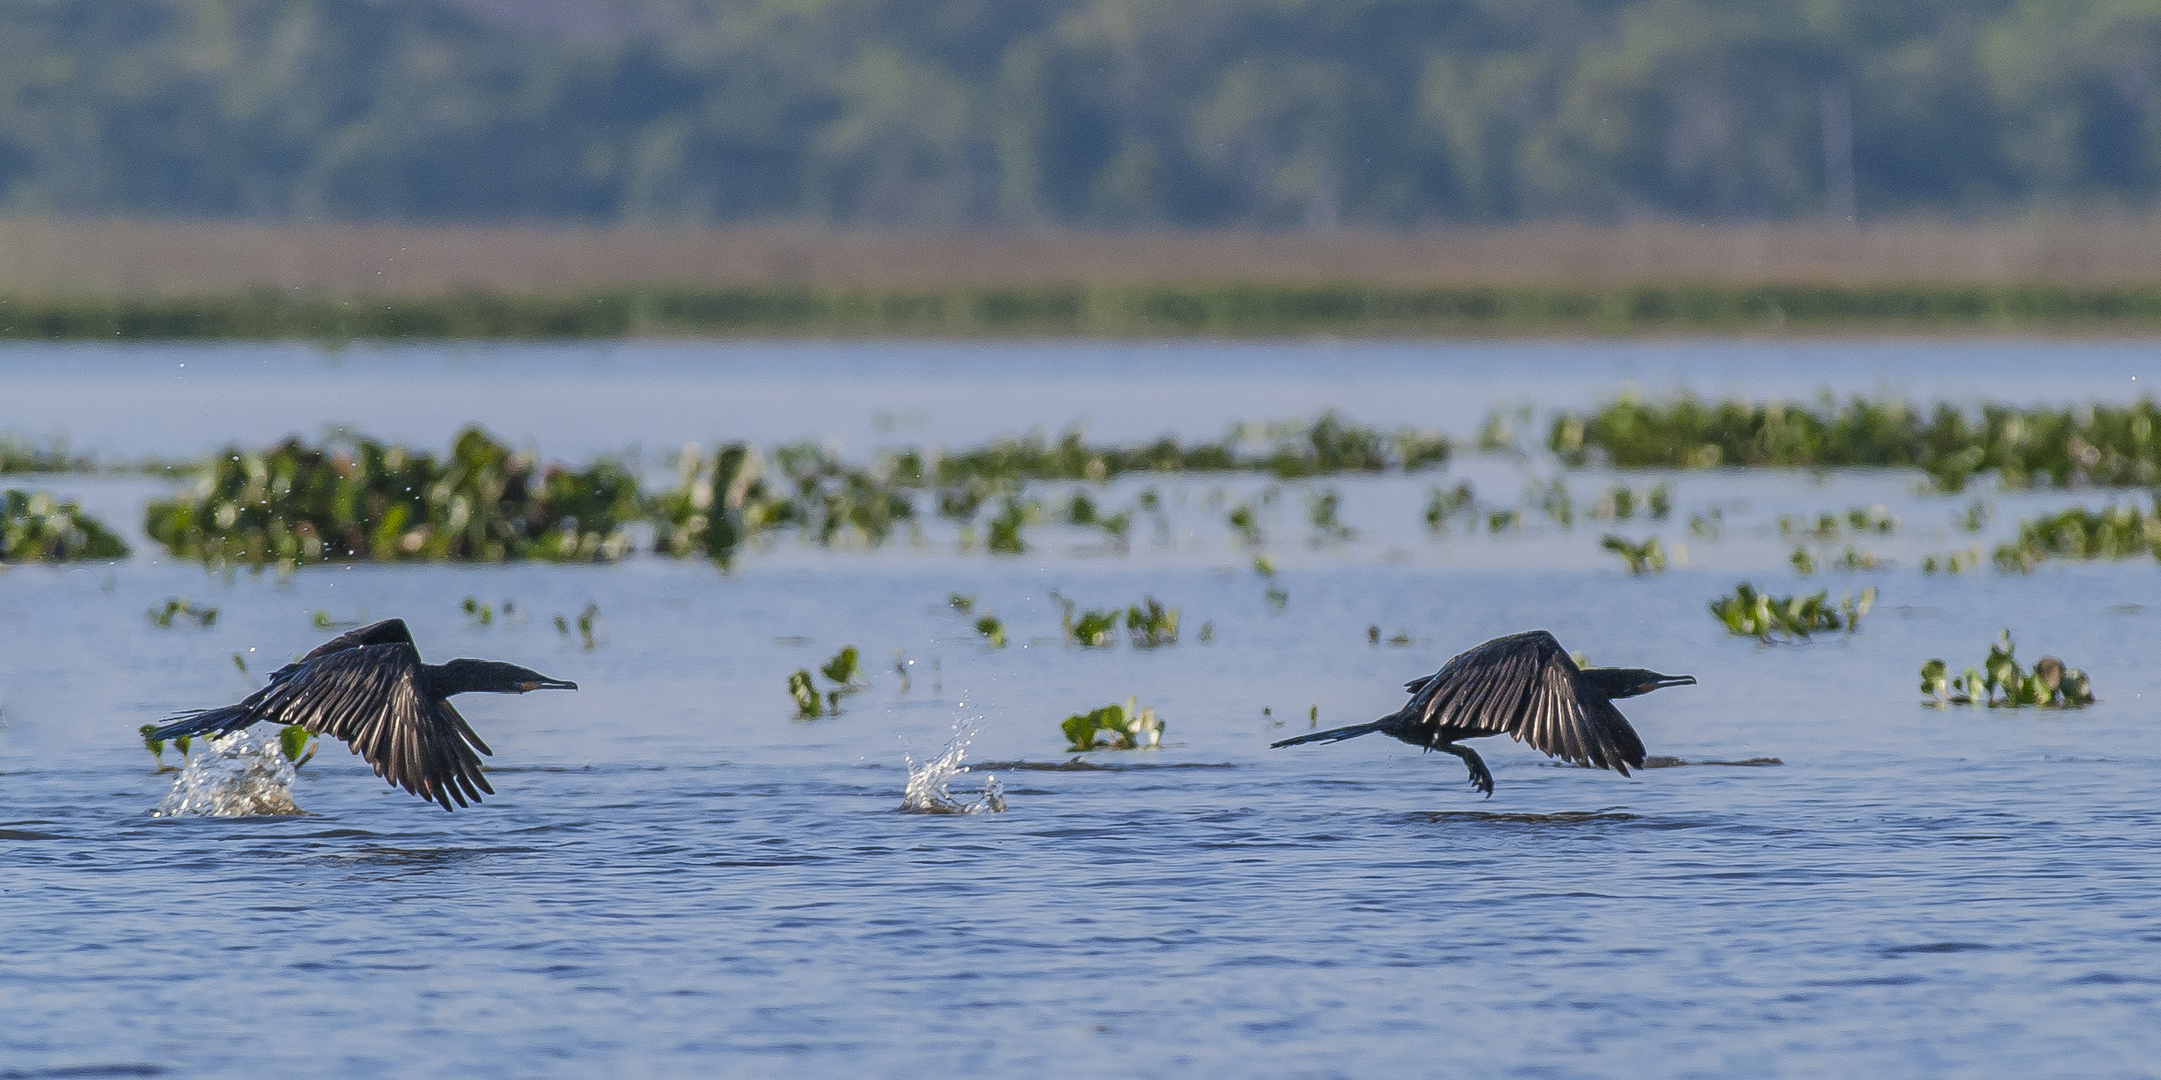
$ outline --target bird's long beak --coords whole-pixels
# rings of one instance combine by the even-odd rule
[[[1677,686],[1697,684],[1694,676],[1684,675],[1676,676],[1660,676],[1650,684],[1650,689],[1659,689]]]
[[[579,686],[574,682],[565,680],[543,679],[519,684],[519,692],[523,693],[541,689],[548,689],[577,690]]]

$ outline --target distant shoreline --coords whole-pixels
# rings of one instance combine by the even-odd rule
[[[1415,231],[1121,232],[1046,229],[939,233],[776,225],[732,227],[274,224],[0,218],[0,340],[575,339],[772,336],[1033,337],[1345,337],[1842,333],[2145,333],[2161,328],[2161,219],[2039,218],[1979,225],[1916,221],[1845,225],[1555,224]]]
[[[2161,330],[2161,285],[1637,285],[1612,287],[1313,285],[1227,283],[1179,285],[962,287],[876,290],[764,285],[699,288],[624,288],[560,295],[460,291],[431,296],[357,296],[264,289],[173,297],[0,297],[0,340],[82,341],[287,340],[541,340],[774,336],[897,337],[1348,337],[1840,333],[2110,333]]]

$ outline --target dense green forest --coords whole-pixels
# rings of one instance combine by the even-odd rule
[[[541,0],[0,0],[0,212],[260,219],[686,221],[787,219],[848,225],[1378,226],[1654,216],[1730,220],[2149,208],[2161,190],[2160,5],[2152,0]]]

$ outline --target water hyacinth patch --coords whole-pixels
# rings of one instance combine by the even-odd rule
[[[2076,507],[2037,519],[2020,521],[2017,539],[1998,546],[1992,558],[1999,569],[2009,572],[2029,572],[2046,559],[2119,559],[2151,554],[2161,558],[2161,501],[2151,514],[2135,506],[2116,505],[2097,511]]]
[[[1664,572],[1668,566],[1667,554],[1659,538],[1654,535],[1639,543],[1631,542],[1616,534],[1608,534],[1601,539],[1601,548],[1616,553],[1623,558],[1631,575],[1639,575]]]
[[[809,669],[799,669],[788,677],[788,692],[796,707],[795,719],[801,720],[841,714],[841,699],[868,687],[862,676],[859,649],[847,645],[819,667],[819,671],[831,685],[822,691]]]
[[[1708,608],[1733,635],[1752,637],[1767,642],[1779,637],[1788,641],[1805,640],[1817,632],[1832,631],[1854,632],[1876,599],[1877,591],[1873,585],[1863,589],[1858,597],[1845,596],[1835,605],[1829,604],[1826,590],[1809,596],[1773,597],[1742,581],[1733,594],[1711,601]]]
[[[2149,487],[2161,485],[2161,409],[2150,399],[2131,404],[2022,408],[1990,404],[1969,412],[1940,403],[1926,416],[1911,403],[1854,398],[1841,405],[1826,399],[1813,408],[1791,403],[1727,401],[1713,404],[1685,395],[1661,405],[1626,396],[1589,414],[1564,413],[1553,420],[1547,446],[1569,466],[1583,466],[1597,456],[1620,468],[1662,467],[1695,469],[1725,466],[1804,468],[1919,468],[1943,491],[1959,491],[1979,473],[1994,472],[2003,488],[2094,486]]]
[[[127,545],[103,523],[83,513],[76,502],[58,500],[48,493],[8,489],[0,492],[0,562],[55,562],[123,559],[131,553]]]
[[[1925,661],[1920,670],[1921,692],[1929,697],[1927,704],[1940,708],[1950,705],[1983,705],[1990,707],[2078,708],[2095,702],[2087,674],[2052,656],[2043,656],[2030,672],[2022,669],[2015,659],[2015,647],[2006,628],[1979,669],[1968,667],[1959,676],[1951,676],[1945,662],[1938,658]]]
[[[499,562],[516,560],[609,561],[629,553],[625,525],[641,516],[636,480],[626,468],[605,460],[579,470],[539,463],[532,455],[513,451],[473,427],[459,434],[447,459],[358,438],[312,447],[294,438],[262,452],[229,448],[202,475],[192,496],[149,504],[144,529],[175,556],[209,563],[296,566],[322,562],[407,560]]]
[[[1069,752],[1085,752],[1093,750],[1127,750],[1159,747],[1166,726],[1156,716],[1154,709],[1138,707],[1136,697],[1130,697],[1122,704],[1108,705],[1084,714],[1074,714],[1061,723],[1060,728],[1067,740]]]
[[[162,606],[149,609],[145,614],[152,624],[161,628],[169,628],[178,623],[190,623],[206,629],[214,625],[219,613],[217,608],[205,605],[198,605],[184,598],[171,597]]]

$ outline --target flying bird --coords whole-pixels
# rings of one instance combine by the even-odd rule
[[[1273,747],[1342,740],[1379,732],[1423,748],[1454,754],[1467,764],[1471,784],[1490,798],[1494,787],[1493,776],[1478,754],[1458,740],[1504,734],[1557,758],[1621,773],[1643,766],[1646,748],[1612,701],[1672,686],[1695,684],[1693,676],[1670,676],[1643,669],[1579,668],[1552,634],[1539,630],[1497,638],[1453,657],[1434,674],[1406,683],[1411,700],[1396,713],[1368,723],[1322,731],[1276,742]]]
[[[177,714],[147,736],[159,740],[229,733],[263,722],[296,726],[343,741],[390,784],[440,804],[445,810],[480,802],[482,793],[494,794],[474,752],[493,754],[449,702],[450,696],[468,692],[523,693],[538,689],[577,689],[576,684],[508,663],[458,658],[441,665],[423,664],[404,621],[393,618],[340,635],[270,675],[268,685],[233,706]]]

